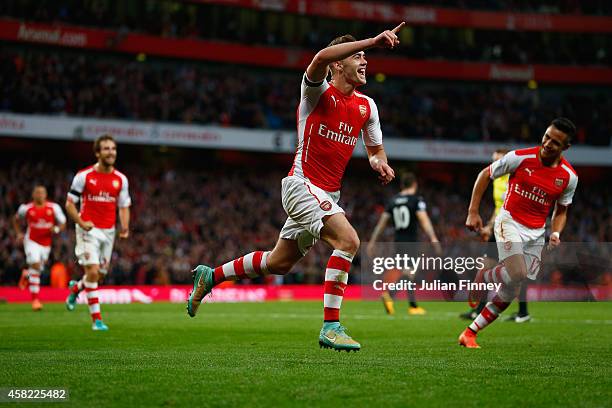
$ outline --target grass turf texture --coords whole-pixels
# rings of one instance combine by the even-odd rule
[[[56,404],[62,406],[229,406],[317,406],[333,404],[340,406],[509,406],[609,406],[612,399],[612,303],[534,303],[529,305],[534,321],[522,324],[497,321],[478,337],[483,350],[468,350],[457,346],[457,337],[467,324],[456,316],[467,309],[463,303],[425,303],[427,316],[406,316],[405,303],[397,304],[396,317],[385,316],[380,302],[344,302],[343,322],[364,348],[358,353],[340,353],[319,348],[318,340],[322,311],[319,302],[301,303],[227,304],[204,304],[194,320],[187,316],[183,304],[103,305],[102,313],[110,328],[109,332],[92,332],[86,306],[78,305],[76,312],[68,313],[61,304],[47,304],[41,313],[31,312],[28,305],[0,305],[0,387],[67,387],[70,393],[70,401]]]

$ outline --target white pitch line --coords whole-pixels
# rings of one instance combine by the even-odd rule
[[[386,315],[382,314],[348,314],[348,319],[363,320],[404,320],[419,321],[423,320],[436,321],[445,321],[458,320],[458,313],[449,312],[433,313],[423,316],[388,316]],[[304,319],[308,320],[321,318],[320,314],[272,313],[252,313],[247,316],[238,316],[237,314],[225,313],[213,313],[210,317],[230,318],[243,317],[252,319],[253,318],[267,317],[273,319]],[[575,319],[556,319],[534,318],[528,323],[557,324],[575,324],[598,325],[612,325],[612,320],[607,320],[587,319],[583,320]]]

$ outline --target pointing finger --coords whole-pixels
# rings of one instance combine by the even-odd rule
[[[399,25],[392,30],[392,33],[397,34],[405,24],[405,22],[401,22]]]

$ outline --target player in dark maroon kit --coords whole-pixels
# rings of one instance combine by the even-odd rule
[[[552,217],[552,232],[549,238],[550,248],[560,245],[560,236],[566,224],[568,208],[572,201],[578,180],[577,174],[562,153],[569,148],[576,131],[575,125],[567,118],[557,118],[551,122],[544,135],[540,146],[512,151],[480,172],[473,189],[466,225],[470,230],[481,231],[483,224],[479,212],[480,202],[490,180],[510,173],[508,188],[503,206],[496,218],[494,231],[498,248],[500,264],[491,269],[479,271],[474,282],[502,283],[502,287],[459,338],[459,344],[469,348],[480,348],[475,339],[478,332],[496,319],[501,312],[506,309],[517,295],[521,282],[526,279],[535,279],[540,269],[541,253],[545,243],[545,221],[554,203],[555,207]],[[476,298],[481,298],[487,293],[476,293]]]
[[[377,106],[372,99],[356,91],[357,87],[365,84],[367,63],[364,50],[375,47],[393,48],[399,44],[397,34],[404,22],[393,29],[385,31],[375,37],[359,41],[349,35],[336,38],[330,45],[316,54],[302,78],[300,101],[297,114],[297,129],[298,143],[293,166],[287,177],[282,180],[282,203],[288,217],[275,248],[270,251],[256,251],[213,269],[201,264],[194,271],[194,286],[187,305],[189,316],[195,316],[202,300],[216,284],[229,279],[233,280],[265,275],[270,273],[284,275],[301,259],[318,239],[325,241],[334,249],[326,268],[324,291],[324,323],[319,336],[320,346],[340,350],[360,350],[360,344],[351,338],[339,322],[340,308],[351,264],[360,244],[359,238],[338,204],[341,182],[346,166],[359,139],[363,139],[372,169],[379,174],[381,181],[386,184],[394,178],[394,172],[388,164],[383,146]],[[331,82],[326,79],[331,72]]]

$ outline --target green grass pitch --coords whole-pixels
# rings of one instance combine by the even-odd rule
[[[467,307],[457,303],[427,303],[427,316],[408,316],[402,302],[395,317],[386,317],[379,302],[345,302],[342,313],[344,324],[363,347],[360,353],[340,353],[319,348],[317,339],[321,324],[322,308],[319,302],[273,303],[259,304],[205,304],[196,318],[189,318],[180,304],[122,305],[102,305],[102,313],[111,330],[105,333],[91,331],[86,306],[80,304],[75,312],[66,312],[61,304],[48,304],[42,313],[32,313],[27,305],[0,305],[0,387],[40,388],[45,387],[67,387],[70,393],[70,401],[45,405],[89,407],[138,406],[182,407],[187,406],[267,407],[286,406],[406,407],[447,406],[476,407],[571,406],[600,407],[612,405],[612,303],[532,303],[529,308],[535,320],[524,325],[498,321],[480,335],[481,350],[468,350],[457,346],[457,338],[466,324],[456,316]]]

